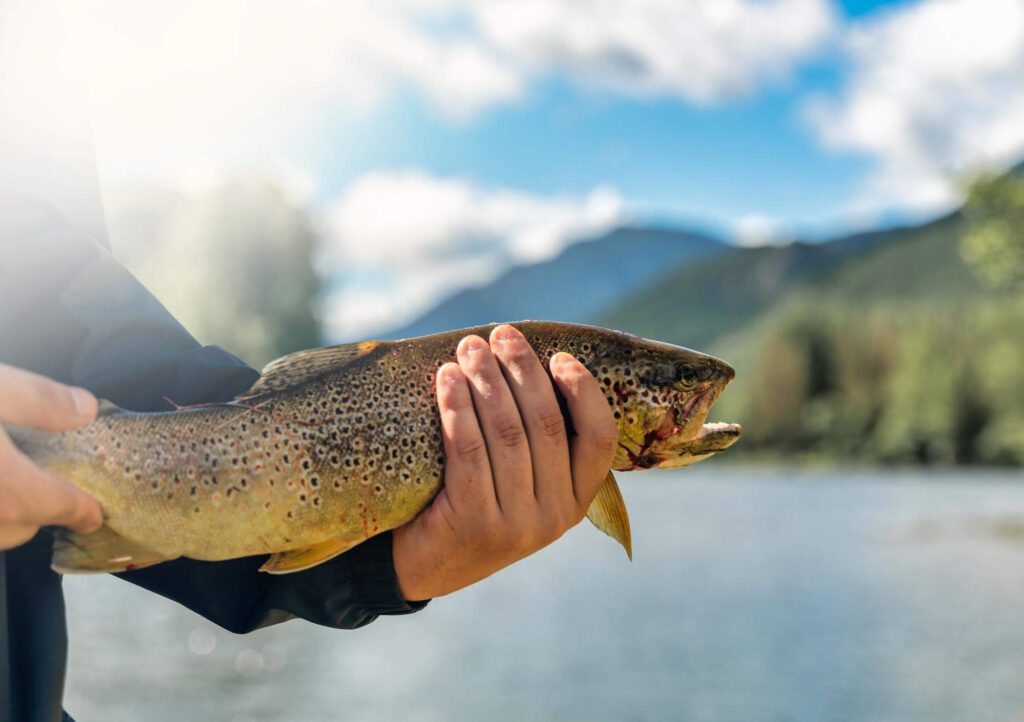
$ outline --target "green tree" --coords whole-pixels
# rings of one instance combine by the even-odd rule
[[[961,244],[961,255],[976,271],[984,282],[994,288],[1020,286],[1024,281],[1024,179],[1012,173],[1001,176],[986,175],[979,178],[970,186],[963,211],[966,224],[966,229]]]

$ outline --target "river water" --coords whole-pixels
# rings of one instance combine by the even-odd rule
[[[698,722],[905,722],[1019,722],[1024,719],[1024,520],[1024,474],[991,472],[785,471],[709,464],[688,471],[619,475],[632,520],[635,562],[586,522],[545,551],[461,593],[433,602],[422,614],[380,620],[360,631],[335,631],[296,620],[246,636],[231,635],[180,607],[111,577],[68,577],[66,585],[71,642],[66,707],[80,722],[130,720],[223,720],[230,722],[329,720],[464,721],[468,722],[684,720]]]

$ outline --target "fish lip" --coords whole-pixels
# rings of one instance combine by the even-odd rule
[[[710,410],[723,387],[712,386],[691,396],[682,407],[673,407],[668,413],[654,436],[659,440],[663,440],[677,436],[690,427],[695,409],[703,409],[705,417]],[[710,422],[699,425],[687,441],[696,441],[714,435],[732,439],[740,436],[742,432],[742,426],[736,423],[718,422]],[[665,428],[671,417],[673,425],[670,431]]]
[[[659,435],[658,438],[663,439],[679,435],[686,429],[690,427],[694,410],[704,405],[703,402],[707,400],[714,389],[706,389],[692,395],[682,407],[672,407],[666,418],[674,413],[674,427],[671,432],[663,436]],[[707,410],[710,410],[710,402],[707,406]]]
[[[667,411],[661,423],[652,434],[654,439],[665,440],[679,433],[681,429],[679,423],[679,415],[675,406],[671,406]]]
[[[707,396],[708,391],[704,391],[694,394],[686,404],[681,408],[677,417],[677,421],[681,421],[685,422],[689,417],[694,407],[703,399]]]
[[[710,422],[703,425],[694,439],[702,439],[714,436],[719,436],[731,439],[738,439],[742,434],[742,425],[738,423],[718,422]]]

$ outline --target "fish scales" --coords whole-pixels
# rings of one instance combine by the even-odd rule
[[[54,564],[63,571],[92,571],[131,568],[181,556],[214,560],[261,554],[278,554],[278,571],[290,571],[317,563],[374,535],[408,522],[433,499],[443,484],[445,457],[435,395],[435,373],[444,363],[454,360],[458,340],[471,333],[487,338],[496,324],[396,342],[370,342],[301,352],[271,363],[255,386],[236,401],[156,413],[106,411],[88,427],[67,433],[15,432],[14,438],[34,459],[92,494],[104,509],[105,535],[63,535]],[[546,367],[557,351],[572,353],[595,375],[615,415],[621,439],[613,468],[624,470],[681,465],[705,458],[735,441],[740,427],[726,424],[707,432],[703,422],[708,409],[733,373],[725,363],[693,351],[598,328],[550,322],[515,322]]]

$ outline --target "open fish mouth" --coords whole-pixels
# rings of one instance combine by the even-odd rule
[[[717,452],[723,450],[737,441],[742,433],[742,427],[739,423],[712,422],[702,424],[701,428],[694,440],[703,443],[706,448],[712,448],[715,441],[722,444],[713,450]]]
[[[742,433],[742,426],[736,423],[714,422],[705,423],[705,418],[722,388],[712,388],[688,397],[684,404],[670,407],[657,427],[646,434],[638,449],[630,449],[620,443],[632,469],[664,468],[677,468],[695,463],[729,447],[739,439]]]

